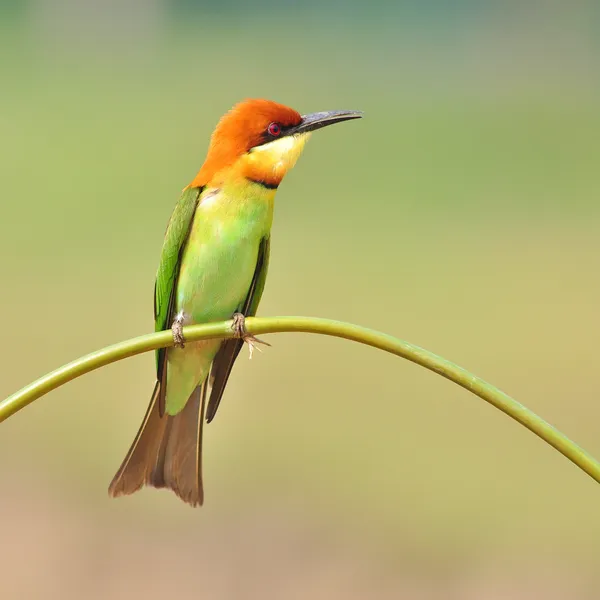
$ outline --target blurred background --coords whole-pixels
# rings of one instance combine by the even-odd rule
[[[2,327],[0,397],[4,397],[48,371],[96,348],[151,331],[153,283],[165,226],[178,195],[202,164],[210,133],[221,114],[243,97],[268,97],[307,112],[340,108],[363,109],[365,120],[318,132],[278,193],[269,276],[260,315],[298,314],[337,318],[384,330],[449,358],[507,391],[600,458],[600,405],[597,352],[600,329],[600,7],[594,0],[443,2],[221,0],[215,4],[191,0],[1,0],[0,5],[0,264]],[[205,433],[205,507],[193,511],[169,493],[147,489],[127,499],[108,500],[106,488],[136,433],[154,384],[154,357],[146,354],[92,373],[50,394],[0,426],[1,598],[308,598],[597,599],[600,582],[600,487],[532,434],[461,388],[410,363],[349,342],[307,335],[276,335],[272,347],[249,362],[243,350],[218,415]]]

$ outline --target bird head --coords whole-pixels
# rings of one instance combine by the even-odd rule
[[[313,131],[332,124],[361,117],[361,112],[340,110],[301,115],[295,110],[284,105],[265,99],[250,99],[239,103],[221,118],[212,135],[207,157],[200,171],[192,183],[192,187],[202,187],[211,184],[219,185],[219,179],[224,177],[233,170],[238,174],[250,180],[273,189],[277,187],[289,169],[293,167],[301,153],[308,138]]]

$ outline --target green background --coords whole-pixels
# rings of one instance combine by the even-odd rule
[[[347,320],[389,332],[458,362],[525,403],[595,455],[600,456],[598,340],[600,336],[600,12],[596,2],[310,2],[201,3],[192,1],[106,2],[0,2],[0,266],[2,326],[0,396],[4,397],[40,375],[90,350],[152,330],[152,289],[164,228],[178,195],[202,163],[211,130],[222,113],[243,97],[268,97],[305,112],[344,108],[365,110],[364,120],[317,132],[277,195],[270,272],[260,315],[312,315]],[[153,358],[150,353],[87,375],[32,405],[0,427],[0,593],[7,598],[501,598],[597,598],[600,543],[600,488],[555,451],[477,398],[419,367],[348,342],[295,334],[272,336],[273,346],[249,362],[242,352],[215,422],[205,429],[205,507],[194,511],[164,492],[149,490],[114,502],[105,490],[137,430],[153,387]]]

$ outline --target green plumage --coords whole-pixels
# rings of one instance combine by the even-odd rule
[[[264,286],[268,264],[269,234],[272,221],[272,193],[258,185],[244,182],[236,186],[231,185],[226,189],[186,189],[177,204],[167,229],[155,286],[155,326],[158,331],[170,327],[177,315],[181,316],[184,325],[217,321],[228,319],[237,311],[249,316],[255,314]],[[242,343],[238,339],[227,343],[220,340],[209,340],[188,344],[184,347],[157,351],[157,376],[161,384],[159,403],[168,415],[176,415],[182,410],[195,388],[206,380],[213,364],[213,394],[209,403],[209,421],[213,417],[225,384]]]
[[[156,330],[168,329],[179,314],[183,325],[230,319],[235,312],[254,316],[264,288],[269,256],[269,236],[272,220],[274,192],[242,178],[217,188],[186,188],[175,208],[167,229],[156,279],[154,309]],[[235,360],[243,344],[240,339],[187,342],[184,348],[174,347],[156,352],[157,382],[149,407],[133,444],[110,485],[109,492],[114,496],[132,493],[145,484],[171,489],[188,504],[197,505],[203,502],[201,458],[202,432],[206,403],[208,398],[207,421],[214,417]],[[210,399],[207,393],[210,382]]]
[[[155,282],[154,305],[155,331],[163,331],[171,326],[169,319],[172,313],[175,287],[180,264],[181,254],[188,236],[201,192],[200,188],[186,188],[182,194],[174,209],[168,224],[164,240]],[[157,379],[161,381],[161,365],[163,365],[166,349],[158,349],[156,353]]]

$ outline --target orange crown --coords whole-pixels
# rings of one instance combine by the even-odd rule
[[[270,123],[276,122],[285,127],[298,125],[301,121],[301,115],[293,109],[284,105],[265,99],[247,99],[237,104],[221,118],[212,135],[207,157],[202,167],[190,185],[192,187],[202,187],[208,184],[215,175],[223,169],[232,165],[241,156],[247,152],[253,147],[261,143],[262,138]]]

